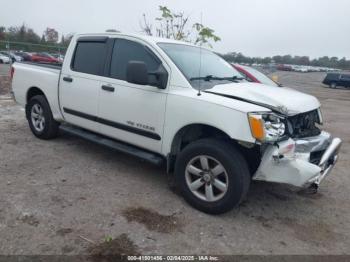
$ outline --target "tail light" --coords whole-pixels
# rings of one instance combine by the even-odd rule
[[[13,67],[11,67],[10,76],[11,80],[12,80],[15,72],[15,68]]]

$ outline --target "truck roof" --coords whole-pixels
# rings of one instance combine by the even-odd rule
[[[125,33],[111,32],[106,32],[104,33],[82,33],[76,34],[77,37],[82,36],[108,36],[112,37],[119,36],[126,36],[138,38],[145,41],[155,43],[153,44],[162,43],[167,43],[182,44],[191,46],[195,46],[195,45],[188,42],[170,39],[157,37],[140,34]]]

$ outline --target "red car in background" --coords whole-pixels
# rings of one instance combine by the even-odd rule
[[[45,53],[35,53],[31,54],[31,60],[32,62],[47,63],[60,63],[60,61],[58,59],[51,56]]]
[[[278,65],[277,66],[277,70],[284,71],[292,71],[293,69],[291,65],[280,64]]]
[[[247,66],[240,65],[236,64],[231,65],[248,81],[251,82],[259,83],[271,86],[277,86],[275,87],[282,86],[278,83],[277,83],[264,74],[257,70],[251,67]]]

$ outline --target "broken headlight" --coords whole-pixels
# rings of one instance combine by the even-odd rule
[[[323,125],[323,116],[320,108],[317,109],[318,119],[318,124]]]
[[[262,142],[273,142],[278,141],[285,137],[286,130],[285,119],[283,116],[270,112],[264,112],[260,113],[249,113],[248,115],[250,126],[251,132],[253,137]]]

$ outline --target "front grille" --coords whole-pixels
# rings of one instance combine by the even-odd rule
[[[320,135],[321,131],[317,126],[316,124],[320,122],[318,113],[317,109],[312,111],[308,112],[289,117],[287,118],[288,130],[291,137],[295,138],[299,138],[310,137]]]

